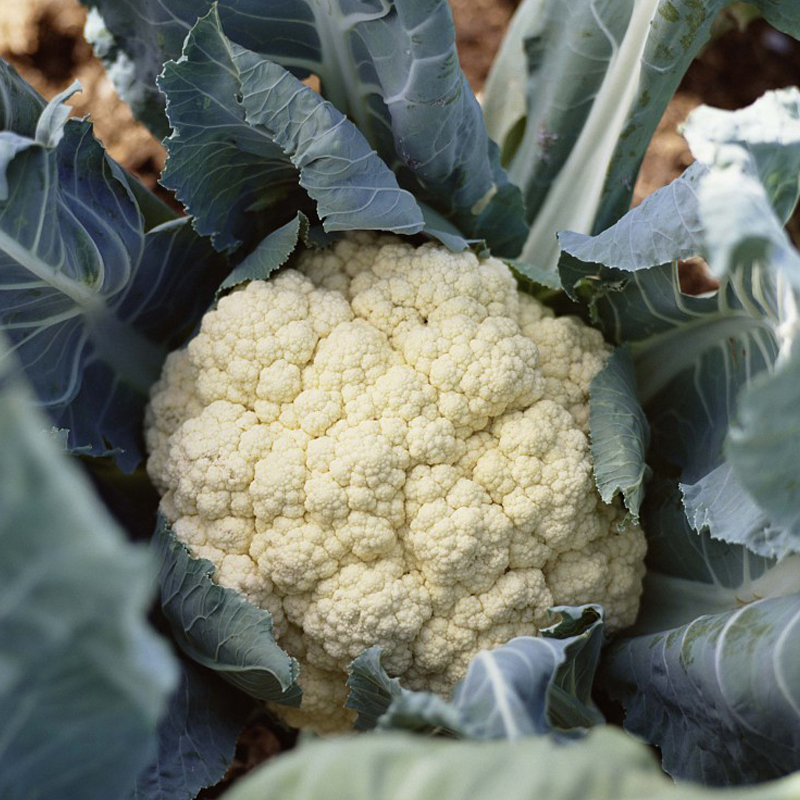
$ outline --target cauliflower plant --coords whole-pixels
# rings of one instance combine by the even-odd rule
[[[539,631],[554,604],[603,603],[610,630],[629,625],[636,615],[643,573],[644,536],[617,505],[604,505],[595,489],[588,437],[588,390],[609,352],[599,333],[571,317],[557,318],[538,301],[520,292],[505,264],[429,244],[416,248],[394,237],[354,233],[324,251],[308,251],[270,281],[253,281],[222,298],[187,348],[171,355],[153,392],[147,420],[148,470],[163,495],[162,509],[181,541],[217,566],[216,580],[273,614],[277,641],[300,662],[303,709],[280,711],[290,723],[337,731],[353,720],[344,708],[346,666],[368,646],[381,645],[385,669],[412,689],[450,691],[478,650]]]

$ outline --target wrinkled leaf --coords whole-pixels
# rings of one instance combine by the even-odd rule
[[[215,567],[208,560],[192,558],[186,547],[179,542],[164,519],[160,517],[153,543],[161,562],[161,605],[178,645],[193,660],[217,673],[231,684],[254,697],[293,706],[300,706],[301,692],[296,683],[298,664],[275,643],[271,614],[248,603],[236,590],[219,587],[210,579]]]
[[[603,638],[602,616],[597,606],[587,606],[580,608],[559,607],[553,610],[561,613],[561,621],[537,637],[519,637],[493,649],[481,651],[471,662],[466,675],[456,686],[450,701],[429,692],[405,690],[396,679],[391,679],[380,664],[380,648],[370,648],[351,664],[348,685],[351,691],[346,705],[360,713],[355,726],[363,730],[377,727],[382,730],[403,729],[442,733],[470,739],[515,739],[529,735],[571,730],[597,724],[603,719],[591,701],[591,686]]]
[[[149,387],[158,376],[164,354],[189,332],[196,316],[213,296],[213,283],[222,266],[206,245],[196,239],[184,221],[167,222],[144,233],[144,223],[130,188],[132,179],[106,156],[86,121],[67,120],[61,95],[47,106],[41,100],[39,124],[33,138],[12,130],[0,131],[0,184],[8,185],[8,195],[0,204],[0,322],[37,395],[56,427],[69,429],[69,448],[101,456],[111,451],[123,469],[130,470],[141,460],[141,414]],[[0,86],[33,102],[17,75],[0,62]],[[25,128],[24,120],[9,120]]]
[[[145,551],[128,544],[80,472],[47,436],[48,421],[31,408],[33,399],[10,371],[14,362],[4,351],[0,368],[0,567],[0,796],[9,800],[81,798],[85,800],[122,800],[155,749],[157,723],[177,679],[175,663],[166,646],[145,622],[152,591],[153,566]]]
[[[456,742],[439,739],[427,740],[401,733],[309,741],[248,775],[223,795],[225,800],[331,800],[346,797],[352,800],[393,800],[410,797],[420,800],[529,800],[535,798],[558,800],[715,800],[720,792],[686,784],[677,786],[664,776],[646,746],[612,727],[604,726],[592,731],[580,742],[566,746],[546,737],[530,737],[514,742]],[[793,800],[800,789],[798,778],[794,776],[737,794],[737,800]]]
[[[526,234],[521,195],[500,167],[498,148],[487,137],[482,115],[458,62],[452,18],[446,0],[395,0],[339,0],[329,3],[316,0],[222,0],[217,5],[224,32],[235,47],[247,49],[287,69],[300,78],[313,74],[319,77],[322,95],[353,122],[384,162],[398,175],[401,185],[449,219],[467,239],[485,239],[497,254],[512,256],[518,253]],[[138,3],[127,0],[87,0],[95,9],[92,28],[97,50],[130,99],[135,113],[153,125],[164,102],[153,87],[163,63],[179,58],[187,30],[213,6],[210,0],[172,0]],[[217,108],[213,112],[230,132],[232,93],[217,97],[228,111]],[[234,158],[225,142],[219,164],[247,157]],[[196,72],[189,80],[207,80],[208,74]],[[249,187],[238,189],[238,195],[258,191]],[[160,136],[167,132],[163,125],[155,125]]]
[[[193,800],[201,789],[215,784],[221,780],[232,762],[237,739],[253,707],[253,701],[209,671],[186,659],[180,659],[181,680],[158,727],[158,750],[155,758],[137,778],[134,789],[128,800]]]
[[[297,180],[315,202],[326,230],[374,229],[413,234],[423,229],[422,215],[412,195],[399,187],[395,176],[377,156],[359,130],[336,109],[282,67],[229,41],[224,35],[216,7],[193,27],[185,43],[182,59],[167,63],[159,83],[168,100],[168,111],[173,133],[167,141],[169,160],[161,182],[175,190],[196,218],[197,231],[212,237],[218,249],[233,249],[244,240],[258,218],[248,211],[281,201]]]
[[[649,441],[649,424],[639,404],[636,392],[636,379],[633,361],[628,348],[618,348],[610,357],[601,371],[592,381],[590,392],[590,422],[592,458],[598,488],[604,501],[609,504],[617,494],[622,493],[627,510],[637,519],[644,493],[644,484],[648,471],[645,458]]]

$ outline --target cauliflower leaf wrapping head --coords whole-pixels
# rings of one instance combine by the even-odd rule
[[[325,731],[346,728],[353,719],[343,708],[347,667],[366,647],[381,645],[385,668],[411,688],[447,693],[462,676],[476,652],[548,625],[550,606],[602,603],[610,630],[632,624],[638,607],[645,549],[643,533],[616,505],[604,505],[595,488],[588,437],[588,391],[609,352],[600,334],[572,317],[557,318],[536,300],[520,292],[504,263],[427,244],[416,248],[395,237],[353,233],[326,250],[303,252],[296,264],[267,282],[253,281],[221,299],[186,349],[171,354],[153,391],[146,422],[149,473],[163,495],[162,508],[181,542],[216,565],[215,579],[273,614],[278,642],[300,662],[303,708],[279,710],[289,723]]]

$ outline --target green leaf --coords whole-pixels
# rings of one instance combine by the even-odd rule
[[[629,348],[618,348],[610,357],[601,371],[592,381],[590,391],[590,423],[592,456],[596,480],[602,499],[609,504],[619,492],[623,495],[625,506],[634,518],[638,518],[648,471],[645,459],[650,436],[649,425],[637,398],[634,365]]]
[[[681,130],[694,155],[704,163],[717,168],[714,177],[703,181],[705,193],[710,194],[709,184],[716,185],[721,189],[726,177],[735,175],[738,171],[749,171],[757,180],[761,195],[765,192],[782,226],[790,218],[800,195],[800,185],[797,174],[800,163],[800,89],[788,88],[767,93],[746,108],[733,112],[703,106],[693,111]],[[745,192],[749,187],[737,185],[737,193]],[[736,213],[738,204],[729,210]],[[712,203],[709,197],[702,205]]]
[[[281,67],[251,52],[234,46],[234,62],[240,73],[242,101],[248,124],[266,132],[283,150],[300,173],[300,184],[317,203],[317,212],[326,231],[365,229],[411,234],[419,232],[423,226],[422,214],[411,194],[399,188],[395,177],[369,146],[362,134],[336,108]]]
[[[797,731],[798,650],[800,644],[800,564],[796,555],[777,561],[759,556],[740,546],[712,539],[707,531],[695,532],[689,528],[675,481],[658,477],[649,488],[642,524],[648,534],[648,567],[640,614],[629,638],[618,639],[604,655],[598,681],[627,708],[625,728],[661,748],[665,768],[675,777],[722,785],[733,785],[779,776],[798,767]]]
[[[180,60],[166,64],[159,83],[168,100],[168,114],[174,132],[167,141],[169,160],[161,182],[185,201],[199,232],[211,236],[217,249],[233,249],[249,237],[258,221],[258,211],[265,203],[286,202],[284,196],[298,181],[313,199],[326,230],[375,229],[406,233],[418,233],[423,227],[422,215],[412,195],[400,188],[394,175],[370,148],[360,131],[328,102],[276,64],[229,41],[223,33],[216,6],[191,29]]]
[[[796,370],[790,355],[797,337],[800,258],[783,230],[775,209],[786,213],[796,204],[800,166],[800,91],[784,90],[767,95],[749,108],[733,112],[700,110],[686,123],[692,143],[709,162],[659,192],[598,237],[562,234],[561,278],[573,293],[589,292],[593,314],[613,340],[632,342],[639,391],[653,428],[653,452],[679,470],[688,516],[697,531],[706,525],[714,537],[746,545],[765,555],[782,555],[800,549],[800,523],[795,499],[800,470],[794,457],[800,438],[791,421],[798,396]],[[653,263],[683,257],[698,250],[723,282],[714,296],[692,298],[681,294],[673,267],[652,267]],[[682,183],[679,222],[662,222],[676,215],[671,203]],[[733,424],[743,446],[733,445],[727,433]],[[739,418],[739,404],[749,412]]]
[[[264,238],[256,247],[229,275],[218,288],[217,297],[225,290],[231,289],[249,280],[265,280],[276,270],[285,264],[294,251],[299,241],[306,238],[309,227],[308,219],[299,212],[296,217]]]
[[[37,125],[46,104],[43,98],[28,84],[21,78],[15,68],[0,59],[1,68],[0,73],[0,131],[12,131],[25,138],[35,138]]]
[[[603,640],[602,614],[598,606],[585,606],[580,608],[559,607],[552,610],[561,614],[561,620],[537,637],[519,637],[491,650],[483,650],[471,661],[466,676],[457,684],[449,701],[433,693],[405,690],[396,679],[391,679],[380,664],[380,648],[374,647],[364,652],[350,667],[348,707],[359,712],[356,727],[365,730],[376,727],[382,730],[404,729],[441,733],[472,739],[515,739],[533,734],[572,731],[602,722],[602,717],[591,701],[591,687]]]
[[[707,259],[713,272],[732,277],[767,268],[771,279],[758,299],[768,309],[765,315],[772,322],[780,349],[774,366],[747,382],[725,450],[731,466],[732,477],[757,503],[769,521],[767,532],[755,543],[739,539],[770,556],[800,550],[800,507],[797,502],[800,468],[796,455],[800,444],[800,428],[796,422],[800,385],[800,360],[796,354],[798,342],[798,303],[800,299],[800,257],[781,225],[794,208],[800,191],[797,176],[800,171],[800,90],[791,89],[767,94],[749,108],[737,113],[704,110],[690,118],[687,128],[690,143],[714,165],[699,189],[701,216],[706,232]]]
[[[740,398],[737,415],[730,428],[726,448],[726,452],[737,478],[777,527],[781,538],[778,542],[769,542],[768,555],[800,551],[800,467],[798,456],[800,445],[800,356],[796,339],[791,359],[781,363],[774,375],[761,375],[745,390]]]
[[[726,461],[700,478],[694,484],[681,484],[680,488],[687,517],[693,529],[699,532],[706,528],[716,537],[732,543],[744,545],[754,552],[767,557],[793,550],[792,536],[783,528],[774,524],[760,507],[755,504],[736,476],[730,461]],[[773,490],[785,476],[781,474],[776,482],[774,473],[770,472],[769,476],[773,482],[768,488]],[[781,430],[786,425],[785,421],[781,424]],[[774,437],[770,443],[774,444]]]
[[[574,745],[564,746],[547,737],[530,737],[514,742],[456,742],[439,739],[428,740],[406,734],[394,733],[375,736],[306,741],[293,751],[255,770],[223,795],[224,800],[276,800],[347,798],[351,800],[392,800],[412,797],[416,800],[529,800],[536,797],[556,800],[714,800],[720,793],[694,785],[676,785],[663,775],[647,747],[613,727],[602,726]],[[740,791],[735,795],[738,800],[793,800],[800,789],[800,778],[794,776],[759,787]]]
[[[610,268],[633,271],[661,265],[676,260],[689,258],[701,252],[703,242],[697,195],[700,184],[708,174],[708,169],[702,162],[695,162],[679,177],[666,186],[652,193],[638,206],[627,213],[616,224],[595,236],[568,231],[559,232],[558,239],[562,252],[560,270],[567,270],[569,262],[567,256],[585,263],[601,265]],[[569,277],[562,272],[562,278],[570,289],[574,284],[574,280],[570,283]]]
[[[184,221],[167,222],[145,233],[143,219],[130,187],[132,179],[107,157],[86,121],[68,120],[62,101],[72,88],[46,105],[40,101],[38,122],[32,136],[28,136],[34,99],[17,74],[0,62],[0,94],[9,103],[23,97],[21,115],[5,114],[5,123],[19,129],[0,131],[0,322],[37,395],[56,427],[69,429],[69,448],[101,456],[112,451],[121,467],[129,471],[139,462],[142,450],[141,419],[149,388],[158,376],[164,356],[192,328],[197,314],[213,295],[213,282],[220,277],[221,261],[194,236]]]
[[[178,645],[193,660],[214,671],[231,684],[254,697],[296,707],[300,705],[301,691],[297,685],[298,665],[275,642],[271,615],[247,602],[237,591],[218,586],[210,579],[215,567],[208,560],[191,558],[186,547],[178,541],[165,519],[161,516],[154,537],[154,545],[161,562],[160,584],[162,609]]]
[[[612,694],[626,706],[625,728],[662,748],[665,770],[674,776],[702,781],[711,785],[737,785],[780,777],[800,767],[800,594],[758,601],[726,613],[714,615],[702,614],[682,627],[625,640],[612,646],[605,668],[612,674]]]
[[[380,663],[381,649],[378,645],[367,649],[350,664],[347,685],[350,690],[346,703],[346,707],[356,711],[358,715],[354,727],[359,730],[370,730],[376,727],[380,718],[386,711],[394,698],[398,697],[405,691],[398,680],[390,678]]]
[[[81,798],[85,800],[122,800],[154,751],[156,726],[177,678],[176,665],[164,643],[146,622],[154,569],[146,552],[127,543],[79,470],[47,436],[48,421],[32,409],[33,400],[14,374],[14,366],[0,337],[0,532],[0,720],[0,796],[9,800]]]
[[[193,223],[198,233],[211,237],[217,250],[232,249],[258,232],[257,219],[250,209],[258,203],[274,202],[296,185],[298,173],[280,148],[266,133],[248,124],[240,100],[241,84],[229,43],[222,34],[215,15],[212,11],[188,33],[180,61],[166,63],[157,83],[167,99],[167,115],[173,131],[166,142],[169,157],[160,181],[167,188],[173,190],[194,218]]]
[[[591,227],[603,186],[607,161],[618,138],[627,97],[630,93],[637,36],[649,20],[648,9],[653,1],[635,3],[631,0],[555,0],[546,4],[529,0],[515,14],[507,40],[497,59],[486,86],[485,109],[488,131],[499,141],[507,168],[522,191],[530,228],[525,245],[518,257],[547,271],[553,271],[557,257],[556,231],[566,229],[588,232]],[[525,109],[520,108],[520,89],[524,85]],[[512,93],[505,95],[511,82]]]
[[[515,256],[527,235],[521,195],[500,166],[498,148],[487,136],[480,108],[459,65],[453,24],[447,0],[333,0],[221,0],[216,6],[226,35],[235,47],[247,49],[303,78],[312,73],[320,79],[321,94],[354,124],[407,190],[451,221],[467,239],[486,240],[496,254]],[[186,31],[213,7],[210,0],[167,0],[142,6],[129,0],[86,0],[96,8],[91,18],[101,54],[113,74],[123,77],[136,114],[152,122],[163,105],[163,100],[153,88],[162,63],[179,58]],[[231,104],[236,92],[215,95],[219,107],[209,108],[230,135],[240,114]],[[247,159],[231,153],[227,139],[219,151],[220,164]],[[196,91],[188,83],[208,80],[206,73],[188,79],[187,98]],[[233,180],[239,194],[257,190]],[[210,78],[216,85],[235,77],[235,69],[226,77]],[[279,185],[273,193],[282,198],[287,194]],[[269,181],[263,180],[259,190],[270,191]],[[205,130],[205,138],[210,141],[218,134]],[[263,165],[252,167],[257,180]],[[257,152],[262,148],[245,135]],[[170,117],[176,112],[172,99]]]
[[[217,677],[212,671],[203,668],[187,659],[180,659],[181,680],[158,727],[158,750],[155,758],[137,778],[134,789],[127,800],[193,800],[201,789],[218,783],[231,765],[238,737],[254,706],[254,701]]]
[[[687,69],[709,38],[713,21],[722,9],[732,4],[733,0],[713,0],[699,4],[694,0],[660,0],[647,4],[652,6],[652,23],[646,33],[639,61],[630,74],[636,88],[635,95],[629,102],[627,114],[608,172],[593,232],[599,232],[618,220],[628,209],[635,179],[645,151],[668,104]],[[800,7],[792,0],[754,0],[751,4],[760,10],[769,22],[795,38],[800,38]],[[704,159],[702,154],[696,153],[697,158]]]
[[[516,13],[487,83],[484,104],[488,131],[501,145],[503,160],[525,198],[530,231],[520,258],[545,270],[554,270],[558,253],[554,236],[562,229],[584,234],[599,233],[618,221],[628,211],[636,178],[646,149],[667,106],[689,66],[708,38],[714,18],[734,0],[636,0],[525,0]],[[781,30],[800,38],[800,10],[792,0],[759,0],[754,4]],[[639,234],[631,244],[620,238],[624,253],[632,246],[657,249],[658,240],[650,244]],[[659,221],[669,236],[670,221],[667,217]]]
[[[547,0],[523,0],[516,9],[493,62],[483,90],[482,106],[488,132],[491,138],[500,145],[503,164],[507,166],[519,147],[528,114],[528,98],[532,99],[547,80],[548,74],[539,70],[541,58],[556,58],[557,53],[546,53],[546,26],[552,25],[553,7]]]

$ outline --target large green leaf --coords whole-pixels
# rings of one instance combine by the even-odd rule
[[[147,392],[158,375],[164,355],[186,335],[210,298],[221,266],[210,247],[199,241],[184,221],[167,222],[147,230],[131,188],[133,180],[106,156],[87,121],[67,120],[68,108],[63,102],[74,87],[46,104],[29,90],[14,71],[0,61],[0,94],[5,98],[4,127],[0,134],[0,321],[40,400],[57,427],[69,429],[69,446],[98,456],[111,448],[123,469],[132,469],[141,457],[141,418]],[[37,102],[39,119],[31,132],[31,118]],[[11,103],[18,102],[20,111],[14,114]]]
[[[123,800],[155,749],[156,726],[177,679],[175,664],[165,644],[146,623],[155,570],[146,552],[127,543],[74,463],[46,436],[47,420],[32,408],[33,399],[11,372],[13,363],[0,336],[0,542],[0,796],[9,800],[80,798],[84,800]]]
[[[652,16],[652,21],[635,73],[638,83],[635,96],[629,105],[623,129],[610,164],[594,230],[601,231],[619,219],[628,209],[635,179],[646,149],[669,101],[672,97],[688,67],[709,38],[713,21],[721,10],[732,4],[733,0],[715,0],[699,3],[694,0],[659,0]],[[753,0],[751,4],[757,8],[772,25],[796,38],[800,38],[800,6],[793,0]]]
[[[406,734],[393,734],[301,743],[299,748],[254,771],[223,795],[224,800],[342,800],[399,800],[404,797],[419,800],[529,800],[533,798],[552,800],[713,800],[727,798],[729,794],[685,784],[677,786],[665,777],[644,745],[610,726],[596,729],[577,744],[565,746],[545,737],[531,737],[515,742],[454,742],[441,739],[425,740]],[[794,800],[800,790],[800,778],[795,776],[735,794],[737,800]]]
[[[298,181],[317,204],[317,212],[327,230],[376,229],[404,233],[418,233],[425,223],[413,196],[398,186],[395,176],[373,151],[358,129],[333,106],[278,65],[229,41],[223,32],[216,7],[192,27],[179,60],[167,63],[159,83],[168,100],[168,113],[173,132],[167,143],[169,159],[161,181],[185,202],[199,232],[211,236],[219,249],[233,248],[258,231],[258,214],[264,206],[286,201],[283,196]]]
[[[800,355],[796,339],[791,357],[785,361],[780,361],[778,370],[772,375],[763,375],[753,381],[740,399],[737,416],[729,431],[726,452],[738,479],[774,522],[776,527],[783,530],[786,540],[768,546],[769,551],[782,552],[788,549],[797,550],[800,531],[800,466],[798,456],[800,445]]]
[[[638,517],[648,471],[645,459],[650,435],[649,424],[639,404],[636,392],[636,379],[633,361],[628,348],[620,348],[615,351],[592,381],[590,393],[590,422],[592,457],[597,485],[601,496],[609,504],[617,494],[622,493],[626,507],[634,517]]]
[[[562,229],[586,234],[602,232],[627,212],[642,158],[668,103],[692,61],[708,38],[715,16],[734,0],[635,0],[526,0],[519,8],[488,80],[484,105],[488,129],[501,146],[506,166],[525,196],[531,229],[520,258],[543,269],[554,269],[558,253],[554,236]],[[794,0],[760,0],[754,3],[775,26],[795,36],[800,36],[800,11]],[[661,225],[669,236],[670,221],[667,216],[653,231],[655,248]],[[632,247],[648,243],[639,234]],[[620,237],[624,249],[631,247]]]
[[[563,233],[561,272],[565,285],[590,293],[593,313],[614,340],[632,342],[640,394],[653,428],[653,450],[679,470],[689,517],[698,530],[706,525],[715,537],[746,545],[766,555],[781,555],[800,548],[797,501],[795,491],[800,471],[793,453],[800,445],[791,410],[799,389],[791,364],[784,366],[797,335],[797,287],[800,283],[800,258],[786,236],[776,212],[786,216],[796,203],[800,169],[800,92],[788,90],[768,95],[750,107],[733,113],[702,109],[687,122],[691,143],[708,162],[656,194],[596,238]],[[681,258],[698,250],[723,282],[716,295],[694,298],[681,294],[674,267],[653,267],[654,262]],[[679,221],[661,222],[676,217],[673,199],[682,191]],[[737,440],[747,444],[737,447],[727,436],[734,422]],[[748,416],[736,417],[740,401]]]
[[[216,784],[222,779],[232,762],[238,737],[254,706],[254,701],[222,680],[211,671],[203,668],[188,659],[180,659],[181,677],[180,684],[172,696],[157,731],[158,748],[154,759],[138,776],[133,790],[127,800],[193,800],[201,789]]]
[[[591,700],[591,687],[603,640],[602,612],[596,605],[579,608],[559,607],[560,621],[537,637],[518,637],[501,646],[480,652],[471,662],[466,675],[456,686],[450,701],[431,693],[404,689],[397,680],[390,678],[380,664],[380,648],[372,647],[354,661],[350,668],[348,707],[358,711],[357,728],[386,730],[401,729],[442,733],[472,739],[515,739],[534,734],[573,732],[602,722],[603,718]]]
[[[768,554],[800,549],[800,462],[796,456],[800,445],[800,424],[796,415],[800,402],[800,358],[798,352],[800,281],[800,257],[781,226],[790,216],[800,194],[800,91],[794,89],[768,94],[745,112],[733,114],[704,109],[690,120],[686,133],[693,148],[715,166],[702,184],[699,197],[709,265],[716,274],[735,276],[768,264],[773,282],[764,289],[772,293],[759,301],[769,308],[780,350],[771,374],[761,374],[749,382],[739,401],[739,408],[726,448],[733,478],[755,499],[774,525],[763,546]]]
[[[161,563],[160,583],[162,608],[178,644],[188,656],[203,666],[213,670],[230,683],[253,697],[293,706],[300,706],[301,691],[297,685],[298,665],[275,642],[271,615],[247,602],[237,591],[218,586],[210,579],[215,567],[208,560],[191,558],[186,547],[178,541],[165,519],[160,517],[154,537],[154,546],[159,555]]]
[[[631,64],[637,54],[630,49],[649,21],[648,10],[654,0],[636,3],[629,0],[528,0],[516,11],[508,38],[495,63],[485,91],[485,110],[488,131],[500,143],[509,172],[523,193],[530,230],[520,258],[544,269],[552,269],[557,258],[556,231],[563,229],[588,231],[591,227],[603,185],[607,160],[619,136],[627,97],[631,92]],[[520,84],[524,84],[524,107],[521,103]]]
[[[800,768],[797,655],[800,651],[800,558],[798,479],[798,378],[794,358],[797,345],[797,283],[800,260],[782,229],[781,218],[796,204],[800,159],[797,91],[771,94],[750,108],[735,112],[700,111],[687,125],[693,147],[708,162],[696,169],[696,189],[685,194],[680,214],[692,224],[670,224],[674,238],[660,236],[651,247],[631,246],[611,257],[613,241],[645,241],[655,221],[668,214],[674,189],[663,190],[598,237],[561,236],[567,253],[561,263],[562,277],[576,295],[589,295],[593,313],[614,340],[630,342],[637,369],[638,388],[653,431],[650,461],[656,472],[642,511],[649,542],[648,569],[640,617],[631,636],[613,645],[602,675],[626,708],[626,727],[661,747],[665,768],[676,776],[722,785],[761,780]],[[693,242],[722,282],[717,293],[693,298],[680,293],[675,265],[652,266],[653,261],[687,255]]]
[[[594,236],[571,231],[560,232],[557,238],[562,249],[561,274],[569,291],[575,284],[568,273],[566,256],[584,263],[631,271],[657,266],[679,259],[687,259],[697,254],[702,248],[702,230],[699,214],[697,194],[700,182],[708,175],[708,168],[701,162],[695,162],[680,176],[668,185],[652,193],[635,209],[624,216],[613,226]]]
[[[498,149],[487,137],[480,108],[458,64],[453,24],[447,0],[223,0],[216,4],[225,34],[236,47],[247,49],[303,78],[311,73],[319,77],[322,95],[351,120],[385,163],[398,175],[401,184],[448,219],[469,239],[485,239],[496,253],[511,256],[518,252],[526,234],[521,196],[500,167]],[[96,9],[91,13],[93,35],[112,74],[123,75],[134,111],[152,124],[164,102],[153,86],[164,62],[178,59],[187,30],[213,7],[210,0],[85,0]],[[239,114],[233,106],[236,92],[215,97],[220,106],[205,108],[228,125]],[[222,163],[233,158],[227,142],[220,153]],[[262,163],[253,177],[264,177],[266,170]],[[252,187],[242,187],[239,194],[255,191]],[[213,81],[220,90],[223,78]]]
[[[688,528],[675,484],[661,479],[646,502],[643,523],[649,535],[648,571],[641,613],[631,637],[614,643],[604,657],[600,680],[626,706],[625,728],[661,747],[665,768],[671,775],[719,785],[749,783],[779,776],[800,768],[800,695],[800,562],[795,555],[778,562],[754,555],[743,547],[712,540],[705,531],[699,534]]]

